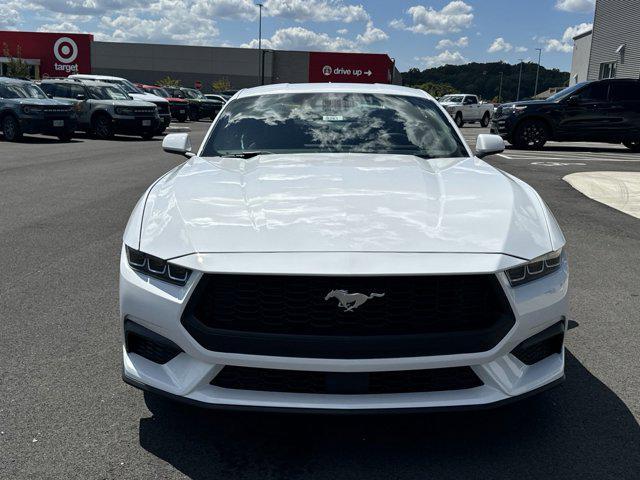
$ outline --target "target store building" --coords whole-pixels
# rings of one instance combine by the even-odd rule
[[[153,84],[167,76],[180,80],[183,86],[202,85],[203,91],[209,91],[211,83],[223,79],[230,82],[232,90],[270,83],[334,82],[379,83],[401,83],[401,77],[392,59],[387,54],[289,51],[218,47],[109,42],[94,41],[92,34],[0,31],[0,75],[6,73],[6,65],[11,57],[21,57],[29,66],[31,78],[63,77],[73,73],[88,73],[119,76],[135,82]]]

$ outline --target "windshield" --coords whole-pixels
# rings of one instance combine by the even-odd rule
[[[131,100],[132,98],[123,90],[119,86],[113,85],[115,86],[97,86],[89,87],[89,91],[91,96],[95,99],[106,100]]]
[[[143,93],[138,89],[130,82],[124,79],[119,79],[121,80],[106,80],[106,82],[115,84],[122,88],[126,93],[131,94],[138,94]]]
[[[46,94],[37,86],[32,84],[25,83],[23,84],[0,84],[0,97],[5,98],[34,98],[43,99],[47,98]]]
[[[148,87],[144,89],[147,93],[150,93],[160,97],[166,98],[170,96],[168,92],[164,89],[159,87]]]
[[[554,94],[547,98],[547,101],[556,101],[560,100],[569,96],[586,85],[589,82],[582,82],[566,88]]]
[[[463,101],[463,96],[457,95],[459,96],[447,95],[443,97],[442,96],[441,102],[460,103],[464,102]]]
[[[189,97],[195,99],[201,99],[206,98],[200,91],[193,89],[185,89],[186,92]]]
[[[312,153],[316,152],[339,153],[379,153],[417,155],[428,157],[463,157],[468,155],[461,140],[438,107],[430,100],[417,97],[374,94],[340,93],[312,93],[308,94],[278,94],[258,96],[238,99],[227,104],[204,147],[204,156],[236,155],[247,152],[278,153]]]

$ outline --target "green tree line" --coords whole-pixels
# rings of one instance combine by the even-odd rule
[[[423,88],[433,95],[432,91],[452,93],[460,92],[479,95],[483,99],[487,101],[498,101],[501,71],[503,76],[502,87],[502,102],[512,101],[516,100],[520,67],[520,63],[513,65],[504,62],[480,63],[474,63],[460,65],[449,65],[421,70],[413,68],[406,72],[402,72],[403,84]],[[540,66],[538,86],[538,93],[553,87],[567,86],[569,79],[569,72],[562,72],[558,69],[550,69]],[[520,93],[520,99],[531,98],[534,94],[535,79],[537,67],[536,63],[529,62],[522,64],[522,77]],[[425,84],[430,86],[431,91],[425,88]]]

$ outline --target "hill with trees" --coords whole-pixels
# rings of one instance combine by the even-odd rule
[[[421,88],[436,96],[448,93],[465,93],[476,94],[486,101],[498,101],[500,78],[501,71],[503,76],[502,93],[501,102],[516,100],[520,67],[520,63],[513,65],[504,62],[480,63],[475,62],[462,65],[448,65],[421,70],[414,68],[402,73],[403,85]],[[558,69],[550,69],[540,66],[538,86],[538,93],[546,90],[551,87],[568,86],[569,72],[563,72]],[[535,79],[537,67],[536,63],[529,62],[522,64],[522,75],[520,99],[531,98],[534,94]]]

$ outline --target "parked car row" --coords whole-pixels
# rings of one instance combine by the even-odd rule
[[[0,129],[7,141],[17,141],[25,134],[46,134],[56,136],[63,141],[69,141],[76,131],[82,131],[102,139],[112,138],[116,134],[135,135],[147,139],[162,134],[169,125],[172,117],[181,122],[209,117],[213,120],[226,101],[226,97],[207,98],[198,90],[185,88],[167,89],[158,86],[141,84],[135,85],[126,79],[112,76],[75,74],[65,78],[42,80],[38,82],[0,77]]]

